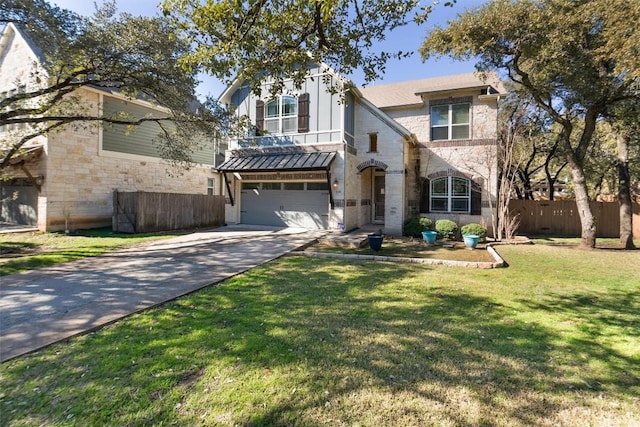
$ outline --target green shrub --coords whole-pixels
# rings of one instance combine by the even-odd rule
[[[433,230],[433,221],[427,218],[410,218],[405,221],[403,229],[403,235],[408,236],[422,238],[422,232],[424,231]]]
[[[484,241],[487,234],[487,228],[479,224],[475,223],[471,223],[465,225],[461,227],[461,232],[463,236],[469,234],[473,235],[477,235],[480,237],[480,241]]]
[[[455,238],[458,230],[458,226],[454,221],[446,219],[436,220],[435,227],[435,231],[437,231],[439,236],[445,238]]]

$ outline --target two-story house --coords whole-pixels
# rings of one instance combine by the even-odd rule
[[[194,166],[188,170],[175,171],[163,159],[155,140],[160,131],[157,123],[148,122],[133,129],[123,125],[73,124],[30,140],[2,173],[0,181],[0,221],[5,222],[34,225],[43,231],[100,227],[112,225],[114,190],[198,194],[220,194],[222,189],[219,177],[214,168],[219,150],[214,137],[210,136],[210,144],[193,154]],[[45,82],[46,72],[42,50],[34,44],[23,30],[10,23],[6,25],[0,39],[0,94],[4,97],[20,91],[33,91]],[[117,93],[84,85],[72,93],[83,113],[94,116],[122,113],[132,117],[166,117],[168,113],[160,107],[144,100],[128,98]],[[6,149],[27,130],[25,126],[12,125],[0,127],[0,149]]]
[[[466,74],[375,86],[358,89],[325,65],[311,66],[307,79],[299,89],[289,82],[282,93],[272,94],[269,80],[263,84],[259,95],[251,91],[245,82],[237,81],[224,92],[220,100],[240,117],[249,121],[246,133],[230,141],[226,161],[218,168],[223,176],[228,197],[226,222],[288,226],[333,230],[348,230],[375,223],[388,234],[401,235],[405,219],[421,215],[432,219],[449,218],[461,225],[468,223],[490,224],[492,219],[491,202],[495,202],[497,181],[497,106],[503,87],[493,74],[485,81],[473,74]]]

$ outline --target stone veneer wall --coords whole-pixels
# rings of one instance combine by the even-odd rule
[[[7,34],[8,36],[5,40],[7,44],[4,48],[6,53],[0,60],[0,93],[5,92],[10,93],[18,88],[15,83],[17,82],[24,86],[27,91],[37,89],[38,84],[34,74],[37,67],[37,58],[26,42],[22,38],[18,33]],[[44,165],[40,162],[30,162],[27,166],[30,173],[34,176],[44,174]],[[7,172],[10,177],[26,177],[26,174],[19,168],[8,168]],[[46,138],[42,136],[28,142],[26,146],[37,144],[45,144]],[[11,135],[10,141],[14,141],[20,138],[19,132]],[[0,133],[0,143],[7,135]],[[6,31],[12,31],[7,28]]]
[[[10,35],[6,45],[7,53],[2,59],[0,70],[0,92],[9,91],[16,88],[16,81],[26,85],[27,89],[34,88],[35,84],[31,76],[36,67],[36,58],[30,48],[18,34]]]
[[[30,173],[35,176],[42,174],[45,178],[38,200],[38,228],[43,231],[49,231],[106,226],[111,225],[113,190],[207,194],[207,178],[215,177],[217,186],[220,179],[212,173],[209,166],[195,166],[181,176],[170,176],[166,165],[159,159],[129,156],[116,153],[99,152],[100,131],[95,127],[67,126],[64,130],[50,134],[48,138],[39,138],[36,142],[44,144],[44,152],[39,161],[28,165]],[[37,59],[26,42],[17,33],[8,39],[7,53],[2,59],[0,70],[0,92],[14,90],[16,80],[26,86],[27,90],[37,88],[37,83],[32,77],[38,68]],[[77,93],[82,95],[90,112],[98,113],[99,93],[83,90]],[[15,177],[25,176],[21,170],[8,171]]]
[[[384,110],[387,114],[414,134],[419,141],[420,163],[420,177],[426,177],[430,174],[451,169],[464,173],[476,180],[482,180],[484,186],[482,198],[483,207],[481,216],[462,214],[435,213],[423,214],[434,220],[444,218],[454,220],[460,225],[471,223],[481,223],[491,230],[492,210],[488,205],[489,197],[493,201],[494,207],[497,193],[497,160],[496,145],[497,123],[497,105],[495,101],[487,102],[480,101],[476,93],[457,92],[455,97],[473,95],[472,108],[472,139],[455,141],[430,141],[430,121],[429,100],[425,99],[425,105],[418,108],[396,109]],[[407,181],[416,187],[408,191],[410,200],[412,192],[417,191],[417,181],[410,179]],[[449,94],[434,96],[434,99],[448,98]]]
[[[356,126],[357,132],[355,140],[358,164],[365,162],[380,162],[386,165],[385,174],[385,215],[384,232],[393,235],[401,235],[405,214],[405,154],[406,144],[400,134],[373,114],[359,102],[356,109]],[[377,133],[377,152],[369,152],[369,133]],[[359,174],[361,178],[371,175]]]
[[[219,177],[210,170],[211,166],[194,165],[189,171],[173,170],[160,159],[135,156],[119,153],[99,151],[100,129],[95,126],[86,128],[69,126],[64,131],[50,135],[46,152],[46,177],[39,200],[38,228],[49,231],[55,230],[89,228],[110,225],[113,212],[113,191],[139,191],[196,194],[207,194],[207,178],[214,178],[216,183],[216,194],[219,188]],[[85,91],[84,96],[88,107],[97,113],[99,93]]]

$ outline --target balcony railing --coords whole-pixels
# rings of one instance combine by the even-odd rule
[[[244,138],[238,140],[238,148],[249,148],[287,146],[296,144],[295,139],[290,136],[286,135],[267,135],[263,136],[259,136]]]

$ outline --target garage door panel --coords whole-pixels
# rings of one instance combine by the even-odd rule
[[[284,224],[289,227],[294,227],[312,229],[327,229],[328,215],[321,215],[316,213],[299,211],[289,211],[280,211],[276,213],[282,224]]]
[[[243,190],[241,204],[241,223],[251,224],[284,226],[315,229],[328,229],[329,208],[328,191],[280,190],[267,190],[257,189],[255,190]]]
[[[38,193],[37,189],[25,179],[14,179],[14,185],[8,185],[4,183],[0,183],[0,221],[9,223],[27,225],[37,225],[37,215]]]

